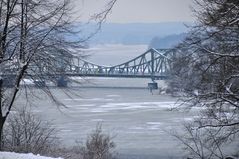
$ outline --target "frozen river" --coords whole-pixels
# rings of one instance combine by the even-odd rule
[[[159,95],[158,91],[154,91],[152,95],[145,87],[147,80],[143,79],[127,79],[102,78],[98,79],[91,79],[91,84],[75,86],[69,88],[72,92],[76,93],[80,96],[75,96],[69,97],[59,89],[55,87],[51,88],[52,92],[57,96],[60,101],[68,107],[59,109],[42,94],[40,99],[35,99],[32,101],[33,111],[43,117],[43,118],[53,122],[55,127],[59,130],[59,135],[67,146],[74,144],[76,140],[84,142],[88,134],[92,132],[96,127],[97,123],[101,123],[105,133],[112,135],[117,146],[117,152],[125,154],[138,154],[149,155],[172,156],[177,155],[180,150],[179,146],[175,140],[171,137],[169,133],[172,129],[177,130],[181,127],[181,123],[190,119],[190,116],[180,111],[172,110],[175,106],[176,99],[166,95]],[[115,85],[117,82],[119,87],[115,88],[110,85]],[[39,90],[35,89],[35,93],[39,94]],[[131,85],[134,87],[126,88]],[[21,103],[25,100],[20,99]],[[108,87],[104,85],[109,85]],[[84,86],[87,88],[82,88]]]
[[[62,139],[64,144],[69,145],[74,144],[76,140],[84,142],[90,132],[96,128],[97,123],[101,123],[104,132],[111,135],[116,144],[116,150],[121,154],[145,156],[152,155],[150,156],[174,157],[180,154],[180,147],[178,143],[174,138],[170,136],[169,131],[174,130],[179,130],[184,121],[190,120],[191,116],[184,112],[180,111],[172,110],[175,106],[176,99],[167,95],[159,95],[158,91],[154,91],[152,95],[146,87],[150,79],[128,79],[106,78],[90,78],[92,79],[82,80],[82,84],[73,84],[68,90],[77,94],[70,97],[68,96],[58,88],[52,86],[51,90],[61,102],[65,104],[67,108],[58,109],[51,101],[47,100],[45,95],[40,95],[40,99],[31,100],[33,111],[41,116],[45,119],[52,121],[55,127],[60,130],[59,135]],[[115,54],[108,48],[99,51],[91,60],[96,63],[98,58],[109,62],[108,58],[113,58]],[[119,63],[140,53],[139,51],[131,52],[135,48],[127,46],[130,49],[126,49],[125,54],[121,56],[117,54],[116,57],[123,57]],[[18,103],[25,104],[24,96],[19,96]],[[112,59],[108,65],[112,65],[118,63]],[[163,81],[158,81],[160,86],[164,86]],[[40,94],[39,89],[34,89],[36,94]],[[146,46],[136,47],[143,50]],[[105,60],[103,55],[107,55]],[[91,51],[98,50],[93,48]]]

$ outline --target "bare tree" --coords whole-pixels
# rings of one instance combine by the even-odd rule
[[[194,10],[198,20],[196,26],[192,27],[192,29],[185,41],[178,46],[174,55],[172,66],[172,76],[174,77],[171,83],[171,86],[183,92],[186,97],[186,102],[190,104],[191,107],[202,107],[201,118],[195,122],[197,127],[212,132],[218,132],[215,134],[208,133],[207,137],[211,136],[223,143],[224,146],[220,148],[223,154],[219,158],[227,153],[225,150],[229,143],[238,144],[239,128],[239,42],[239,5],[238,1],[230,0],[217,0],[213,1],[209,0],[195,0],[198,9]],[[213,142],[213,140],[205,140],[205,145],[210,143],[212,147],[216,146],[219,142]],[[234,151],[238,151],[238,148],[232,147]]]
[[[74,36],[80,32],[76,27],[77,23],[72,18],[72,6],[71,0],[0,0],[0,149],[1,151],[3,125],[12,108],[18,92],[21,88],[20,83],[25,78],[27,78],[44,82],[44,80],[53,80],[61,74],[62,66],[69,62],[74,53],[78,52],[78,48],[81,48],[85,39],[82,39],[78,36]],[[102,17],[99,22],[104,20],[106,15],[109,13],[112,6],[107,6],[105,12],[102,12]],[[47,87],[41,89],[54,100],[56,101],[55,98]],[[115,3],[109,3],[109,5],[113,5]],[[49,72],[50,76],[46,76]],[[9,85],[12,87],[5,87]]]

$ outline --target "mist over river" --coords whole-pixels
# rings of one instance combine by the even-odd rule
[[[84,143],[88,134],[92,132],[98,123],[102,123],[103,132],[112,136],[116,144],[116,150],[119,154],[129,158],[144,158],[173,157],[177,158],[181,151],[179,144],[169,133],[169,131],[178,130],[182,127],[182,123],[191,119],[193,116],[185,112],[172,109],[178,105],[174,103],[178,100],[168,95],[160,94],[158,90],[154,90],[152,94],[147,88],[147,84],[151,79],[97,78],[89,78],[85,79],[79,79],[82,84],[71,84],[68,88],[71,92],[79,94],[68,96],[60,88],[54,87],[50,87],[51,90],[61,102],[65,104],[67,108],[59,108],[52,103],[38,88],[32,88],[36,94],[40,94],[40,98],[31,99],[32,111],[39,115],[44,119],[51,121],[58,130],[63,143],[68,146],[74,145],[76,140]],[[97,64],[112,65],[123,62],[142,53],[146,50],[147,46],[108,46],[100,48],[93,48],[89,50],[92,55],[89,60]],[[26,101],[23,90],[17,100],[17,104],[25,105]],[[157,81],[160,87],[165,87],[165,81]]]

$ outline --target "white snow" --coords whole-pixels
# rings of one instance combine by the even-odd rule
[[[0,159],[64,159],[62,158],[56,158],[46,157],[38,155],[35,155],[31,153],[27,154],[18,153],[10,152],[0,152]]]

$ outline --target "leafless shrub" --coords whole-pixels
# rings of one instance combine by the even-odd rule
[[[7,125],[5,130],[4,128],[4,135],[3,139],[4,143],[4,150],[9,151],[28,153],[30,152],[36,154],[40,154],[45,155],[49,154],[51,150],[59,144],[59,140],[56,135],[56,131],[53,127],[51,123],[43,121],[31,112],[24,108],[25,109],[22,109],[16,113],[11,115],[9,119],[7,121]]]
[[[115,144],[110,136],[103,133],[102,130],[101,125],[97,125],[96,130],[94,131],[89,135],[85,145],[82,150],[83,154],[83,159],[111,159],[115,158],[115,156],[113,150],[114,149],[116,145]]]
[[[102,130],[101,125],[97,125],[96,129],[90,134],[89,135],[84,145],[82,142],[78,141],[77,140],[75,146],[69,147],[61,146],[57,146],[49,153],[46,155],[53,157],[61,157],[65,159],[114,159],[116,158],[116,154],[114,150],[115,146],[115,144],[112,140],[112,139],[113,138],[108,135],[103,133]]]

